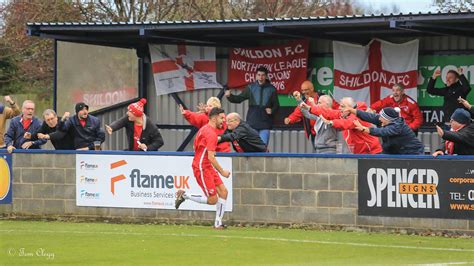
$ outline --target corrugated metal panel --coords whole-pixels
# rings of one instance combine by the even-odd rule
[[[106,134],[106,140],[103,146],[103,149],[108,150],[124,150],[128,148],[128,144],[125,132],[125,129],[122,129],[116,132],[111,135]],[[128,108],[124,107],[119,109],[96,116],[101,120],[101,124],[104,129],[104,125],[109,125],[113,122],[124,116]]]

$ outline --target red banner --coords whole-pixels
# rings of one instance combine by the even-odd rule
[[[301,84],[306,78],[309,40],[297,40],[284,45],[270,46],[264,46],[256,48],[234,48],[229,50],[228,83],[228,87],[233,88],[241,88],[254,81],[257,67],[263,66],[267,68],[269,72],[268,77],[277,90],[278,94],[288,94],[295,90],[299,90]]]

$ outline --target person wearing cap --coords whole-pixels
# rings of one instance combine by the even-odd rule
[[[438,126],[436,126],[437,132],[439,136],[443,139],[443,142],[437,150],[431,155],[436,156],[445,154],[446,155],[474,155],[474,125],[471,121],[471,117],[469,112],[461,108],[457,108],[453,113],[450,120],[451,130],[445,130]]]
[[[37,131],[41,127],[42,123],[38,118],[34,116],[35,110],[35,105],[33,101],[29,100],[25,100],[22,105],[22,114],[11,119],[10,125],[4,137],[4,141],[7,147],[7,151],[10,153],[15,149],[40,149],[40,146],[46,143],[46,140],[33,140],[32,137],[33,133]]]
[[[96,117],[89,114],[89,106],[82,102],[76,104],[75,109],[76,115],[70,118],[63,124],[61,126],[60,130],[72,133],[74,134],[74,148],[78,150],[94,150],[94,142],[100,141],[102,144],[105,140],[105,133],[102,129],[100,120]]]
[[[137,102],[133,103],[128,106],[128,110],[125,116],[109,125],[105,126],[108,134],[111,135],[113,132],[125,127],[128,143],[128,150],[133,151],[156,151],[165,144],[157,126],[144,114],[144,106],[147,101],[143,98]]]
[[[363,125],[357,120],[354,121],[357,130],[382,138],[382,143],[383,153],[388,154],[424,154],[424,146],[412,130],[406,123],[404,119],[400,115],[400,109],[398,108],[387,107],[382,109],[379,114],[375,114],[348,107],[345,111],[355,114],[361,120],[371,123],[378,127],[368,127]]]
[[[8,96],[8,95],[4,97],[5,102],[6,102],[10,105],[8,106],[3,105],[5,104],[0,103],[0,136],[3,136],[4,136],[6,130],[6,126],[7,120],[19,115],[20,113],[20,109],[19,109],[17,104],[10,98],[12,97]],[[5,138],[1,137],[0,140],[0,147],[4,147],[5,146],[4,139]]]

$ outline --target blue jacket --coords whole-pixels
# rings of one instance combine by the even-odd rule
[[[61,126],[61,130],[69,133],[74,135],[74,146],[76,149],[88,147],[90,150],[94,150],[94,142],[99,140],[102,144],[105,140],[105,131],[101,128],[101,124],[100,120],[96,117],[89,115],[87,116],[86,123],[84,127],[80,124],[79,119],[77,115],[71,117]]]
[[[261,85],[257,82],[250,83],[242,93],[238,95],[233,95],[231,94],[228,98],[229,101],[233,103],[240,103],[245,100],[249,100],[249,107],[246,120],[249,125],[253,128],[257,130],[267,129],[271,129],[273,124],[272,120],[279,108],[279,104],[276,89],[272,84],[268,81]],[[265,110],[267,107],[272,109],[271,115],[268,115]]]
[[[415,133],[411,130],[402,117],[398,118],[386,126],[381,126],[380,115],[357,110],[357,115],[360,119],[371,123],[377,126],[377,128],[374,127],[370,128],[370,135],[381,137],[383,142],[382,145],[383,153],[388,154],[424,154],[424,147],[420,140],[416,137]]]
[[[26,130],[23,128],[22,119],[22,114],[11,119],[10,124],[8,130],[5,134],[4,139],[5,144],[8,148],[8,146],[13,145],[16,149],[20,149],[23,144],[28,141],[33,141],[24,137],[25,132],[29,132],[33,135],[34,133],[38,131],[42,124],[41,120],[35,117],[32,118],[32,122]],[[41,145],[44,145],[48,140],[34,140],[32,146],[28,149],[39,149]]]

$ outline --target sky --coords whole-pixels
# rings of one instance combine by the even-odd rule
[[[430,11],[435,12],[437,11],[436,7],[432,5],[434,0],[356,0],[366,11],[370,11],[368,13],[378,12],[388,10],[388,13],[394,12],[392,6],[396,6],[398,8],[398,12],[404,13],[408,13],[410,12],[415,13],[421,12],[425,13]]]

